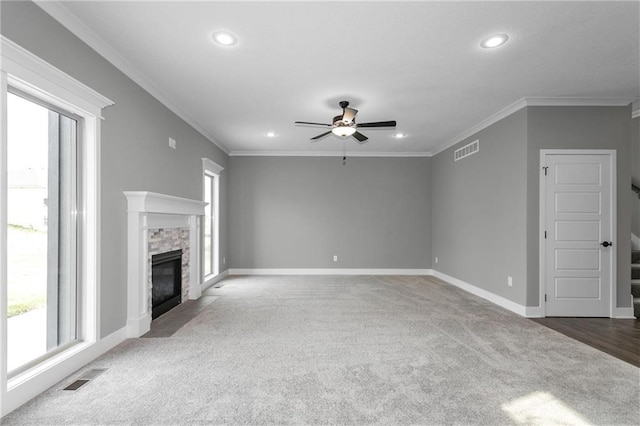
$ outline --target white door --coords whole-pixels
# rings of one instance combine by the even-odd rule
[[[546,294],[546,316],[607,317],[611,315],[611,297],[614,246],[612,220],[613,209],[612,190],[613,154],[604,153],[574,154],[559,154],[547,151],[542,156],[544,186],[543,190],[544,206],[544,243]]]

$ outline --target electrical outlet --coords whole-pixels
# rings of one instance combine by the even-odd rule
[[[338,261],[338,256],[336,255],[333,256],[333,261],[336,262]]]
[[[513,286],[513,280],[511,276],[508,276],[508,286],[511,287]]]
[[[169,140],[169,146],[173,149],[175,150],[176,148],[176,141],[175,139],[170,137]]]
[[[438,258],[436,255],[435,260],[436,265],[438,262]]]

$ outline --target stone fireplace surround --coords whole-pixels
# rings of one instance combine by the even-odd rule
[[[189,299],[190,276],[189,269],[190,241],[188,228],[179,228],[169,229],[160,228],[156,229],[149,229],[148,240],[148,265],[147,276],[148,278],[147,285],[149,289],[150,306],[151,312],[153,307],[151,299],[153,290],[152,275],[152,263],[154,255],[165,253],[177,250],[182,250],[181,263],[181,304]]]
[[[179,248],[183,249],[183,285],[182,300],[200,298],[202,291],[202,281],[200,271],[200,244],[198,236],[200,235],[200,217],[204,215],[205,202],[144,191],[124,191],[127,200],[128,230],[127,244],[128,248],[127,283],[128,290],[127,317],[127,337],[139,337],[150,330],[151,318],[151,255]]]

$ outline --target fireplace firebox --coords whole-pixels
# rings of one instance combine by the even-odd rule
[[[152,319],[155,319],[181,303],[182,271],[182,249],[168,252],[152,255]]]

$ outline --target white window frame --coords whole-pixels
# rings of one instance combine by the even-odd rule
[[[220,194],[220,176],[224,168],[211,160],[207,158],[202,158],[203,175],[202,182],[202,187],[203,201],[205,198],[205,180],[207,175],[213,177],[212,188],[214,194],[213,201],[213,211],[214,221],[212,233],[214,237],[213,239],[212,250],[214,254],[211,274],[205,274],[204,267],[205,263],[204,254],[204,240],[201,245],[202,249],[202,272],[204,287],[207,287],[220,272],[219,263],[219,259],[220,255],[219,251],[220,229],[219,225],[220,221],[220,204],[219,200]],[[205,227],[203,223],[202,230],[203,239]]]
[[[101,110],[113,102],[0,34],[0,121],[2,130],[0,136],[0,253],[7,253],[7,89],[12,87],[80,117],[83,123],[79,127],[78,140],[82,145],[78,174],[81,184],[78,190],[82,203],[78,208],[79,242],[81,255],[78,259],[79,268],[78,331],[78,343],[31,368],[9,379],[7,372],[7,272],[6,254],[0,255],[0,417],[8,413],[72,373],[95,357],[99,350],[96,344],[100,338],[100,252],[99,247],[100,227],[100,130]]]

